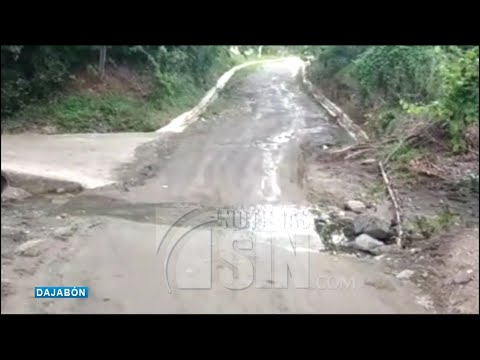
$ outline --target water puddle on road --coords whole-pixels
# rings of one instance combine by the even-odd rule
[[[247,237],[254,237],[257,244],[268,243],[284,250],[294,252],[316,252],[329,250],[335,248],[346,239],[340,227],[335,225],[328,214],[313,213],[311,208],[300,206],[287,206],[266,204],[243,208],[231,209],[227,208],[218,210],[217,215],[218,227],[244,232]]]
[[[257,244],[269,242],[273,245],[286,251],[300,252],[305,251],[317,252],[331,249],[344,239],[341,229],[337,227],[326,212],[315,211],[311,208],[306,206],[269,204],[246,206],[226,206],[222,207],[204,206],[192,203],[131,203],[127,201],[98,196],[79,196],[68,203],[55,209],[50,215],[66,213],[72,216],[89,217],[95,216],[119,218],[130,221],[175,227],[189,227],[210,228],[226,232],[233,232],[247,239],[256,238]]]
[[[263,150],[263,166],[264,174],[261,180],[259,194],[265,197],[267,201],[275,201],[279,199],[281,195],[281,190],[279,184],[278,173],[278,169],[282,159],[283,154],[279,150],[282,145],[290,142],[294,134],[294,129],[290,129],[270,138],[265,142],[258,146]]]

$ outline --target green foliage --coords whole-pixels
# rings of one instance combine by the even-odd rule
[[[448,206],[444,206],[444,207],[439,213],[432,217],[420,216],[416,216],[413,222],[414,227],[424,238],[428,239],[435,234],[440,232],[449,230],[458,220],[458,215],[451,211]]]
[[[311,72],[312,80],[317,82],[326,79],[337,76],[340,72],[346,68],[361,54],[368,48],[364,46],[319,46],[317,47],[309,47],[302,49],[303,53],[315,57],[314,61],[311,68]]]
[[[350,87],[351,92],[358,93],[364,105],[375,109],[374,122],[371,127],[377,135],[382,135],[396,125],[398,119],[412,115],[425,117],[445,127],[448,131],[453,152],[459,152],[465,149],[464,133],[470,124],[478,123],[479,113],[479,46],[320,46],[303,48],[303,52],[308,51],[315,56],[310,73],[312,80],[320,83],[330,79],[334,80],[340,85]]]
[[[405,110],[411,114],[426,114],[446,125],[450,136],[453,152],[459,152],[465,149],[465,143],[463,134],[469,125],[476,122],[478,123],[479,115],[479,48],[477,47],[463,51],[456,49],[450,49],[450,52],[445,56],[439,72],[441,80],[437,98],[433,101],[425,105],[421,104],[413,104],[406,102],[401,103]]]
[[[416,159],[420,157],[423,153],[421,150],[408,144],[403,143],[399,148],[398,148],[392,156],[390,159],[395,160],[401,164],[407,164],[411,161]],[[395,144],[391,147],[396,147],[397,145]]]
[[[22,110],[9,125],[10,131],[21,130],[25,123],[33,123],[38,126],[52,126],[63,132],[98,132],[121,131],[152,131],[158,128],[154,117],[155,110],[152,104],[126,96],[113,94],[101,95],[82,93],[80,94],[57,97],[44,105],[31,105]]]
[[[77,70],[92,67],[96,68],[98,64],[98,46],[10,46],[2,45],[1,49],[2,63],[2,119],[11,116],[29,104],[52,97]],[[158,86],[154,93],[163,99],[170,96],[176,96],[180,91],[181,86],[188,83],[190,87],[191,83],[202,89],[212,84],[213,79],[217,74],[231,63],[230,55],[226,46],[108,46],[107,55],[109,63],[116,64],[122,63],[150,68],[152,76]]]
[[[429,99],[435,97],[436,87],[436,77],[434,73],[438,70],[435,65],[438,48],[430,46],[372,46],[355,60],[351,69],[351,74],[358,82],[363,99],[368,101],[379,97],[387,103],[396,104],[402,99],[407,99],[412,102],[421,99]]]
[[[90,48],[83,46],[1,46],[1,59],[2,63],[1,72],[1,114],[3,118],[11,115],[26,105],[44,97],[56,90],[68,77],[74,69],[78,68],[84,61],[89,61],[94,57]]]
[[[203,90],[213,85],[215,79],[234,62],[226,46],[107,46],[107,64],[116,65],[122,64],[139,68],[151,75],[154,85],[144,104],[138,100],[117,94],[104,94],[100,97],[94,95],[81,93],[74,96],[66,96],[60,92],[64,85],[78,70],[97,69],[99,58],[99,46],[6,46],[2,45],[1,50],[2,61],[1,100],[2,127],[15,128],[22,124],[40,120],[27,119],[27,114],[33,116],[42,113],[43,117],[62,129],[73,131],[84,131],[95,128],[94,123],[98,121],[98,128],[116,130],[146,130],[152,128],[151,117],[146,115],[146,109],[162,110],[168,113],[173,109],[194,105]],[[55,98],[48,106],[44,104],[46,100]],[[113,123],[118,116],[118,124]],[[20,124],[12,124],[16,120]],[[140,119],[143,115],[144,121]]]
[[[377,181],[374,180],[370,182],[368,187],[366,191],[367,196],[370,200],[377,201],[383,199],[385,195],[386,189],[384,182],[379,180]]]

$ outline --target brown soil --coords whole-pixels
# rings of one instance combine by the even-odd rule
[[[75,93],[80,91],[98,94],[110,93],[121,94],[136,97],[145,97],[151,92],[153,85],[151,78],[127,66],[111,66],[106,67],[104,80],[100,79],[99,75],[92,70],[84,70],[72,76],[71,81],[66,85],[66,93]]]
[[[411,279],[420,288],[430,294],[435,310],[441,313],[479,313],[479,194],[460,188],[453,183],[473,170],[478,172],[478,151],[473,150],[469,155],[453,157],[444,152],[417,163],[418,167],[410,166],[411,171],[408,181],[390,170],[389,175],[399,198],[404,223],[410,223],[418,217],[431,217],[442,213],[447,209],[456,216],[454,223],[426,238],[415,236],[405,240],[405,250],[398,254],[389,254],[384,257],[386,271],[396,274],[407,268],[416,272]],[[377,162],[372,160],[379,154],[371,153],[354,160],[345,160],[344,157],[332,156],[330,151],[317,148],[306,149],[306,188],[310,201],[320,205],[333,205],[341,208],[347,200],[361,200],[373,206],[375,212],[381,217],[393,219],[394,211],[381,177]],[[366,117],[360,110],[357,102],[349,91],[329,85],[322,92],[344,110],[351,119],[362,125]],[[478,130],[470,132],[472,137],[478,136]],[[370,164],[361,164],[367,158],[371,158]],[[329,204],[324,204],[325,199],[329,199]]]

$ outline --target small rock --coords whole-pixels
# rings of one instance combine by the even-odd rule
[[[57,205],[63,205],[67,203],[68,201],[68,199],[64,198],[56,197],[51,199],[51,203]]]
[[[16,228],[10,227],[2,227],[1,232],[2,238],[11,238],[13,242],[24,242],[27,240],[28,236],[28,231],[22,230],[17,230]]]
[[[356,237],[351,246],[356,249],[368,252],[371,252],[376,248],[383,245],[384,244],[380,241],[366,234],[363,234],[357,237]]]
[[[69,216],[65,213],[63,213],[59,216],[62,218],[66,218]]]
[[[1,278],[1,295],[2,297],[10,294],[13,292],[12,289],[12,283],[10,280]]]
[[[383,259],[386,255],[387,254],[380,254],[382,255],[378,255],[373,258],[378,261],[379,261]]]
[[[356,213],[360,213],[366,209],[366,205],[362,202],[357,200],[350,200],[345,203],[345,210],[347,210],[352,211]]]
[[[471,279],[471,275],[469,274],[465,271],[460,271],[454,276],[453,281],[456,284],[464,284],[468,283]]]
[[[393,235],[390,228],[390,224],[388,221],[371,216],[359,216],[354,219],[353,226],[354,224],[354,230],[356,235],[362,234],[366,234],[376,239],[382,240],[386,240],[390,239]]]
[[[67,227],[61,227],[54,230],[53,235],[54,237],[63,241],[64,241],[73,235],[74,231],[74,229],[72,229],[72,227],[65,226]]]
[[[420,250],[419,248],[411,248],[410,251],[410,253],[415,254],[421,251]]]
[[[407,280],[411,278],[414,274],[415,272],[412,270],[406,269],[396,275],[397,278],[400,279]]]
[[[372,253],[377,254],[375,255],[384,254],[398,254],[402,253],[402,249],[396,244],[386,245],[382,243],[383,244],[374,249],[372,249]]]
[[[366,159],[360,162],[361,165],[370,165],[376,163],[376,160],[371,158],[367,159]]]
[[[39,255],[40,251],[39,246],[46,240],[40,239],[38,240],[30,240],[20,245],[16,248],[15,253],[22,256],[31,257],[35,257]]]
[[[95,222],[93,223],[88,226],[89,228],[93,228],[98,226],[102,224],[101,222]]]
[[[55,191],[59,194],[61,194],[65,192],[65,189],[63,188],[59,188]]]
[[[416,303],[422,306],[426,309],[429,310],[433,308],[434,306],[434,304],[432,300],[427,296],[417,296],[416,299]]]

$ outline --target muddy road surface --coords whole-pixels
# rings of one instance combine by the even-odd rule
[[[2,313],[425,313],[418,289],[383,272],[379,262],[354,256],[328,253],[315,230],[302,179],[303,166],[300,145],[306,139],[314,139],[316,144],[329,147],[350,141],[346,133],[329,120],[323,110],[302,90],[296,78],[300,64],[291,60],[269,64],[237,76],[224,94],[203,117],[180,133],[159,134],[158,140],[138,149],[136,162],[118,170],[125,182],[75,195],[63,194],[30,198],[18,203],[2,205],[2,241]],[[88,299],[34,299],[34,286],[89,286]]]

